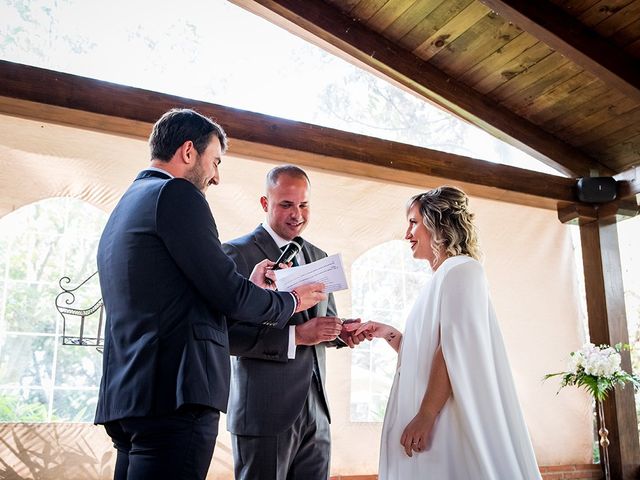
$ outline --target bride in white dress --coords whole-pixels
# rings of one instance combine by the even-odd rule
[[[427,260],[434,271],[433,277],[422,290],[407,320],[404,335],[389,325],[373,322],[364,323],[354,334],[363,334],[370,340],[375,337],[384,338],[399,354],[398,366],[386,411],[382,432],[379,480],[406,480],[423,479],[456,480],[537,480],[541,478],[515,389],[502,337],[489,296],[484,272],[480,263],[477,237],[466,195],[455,187],[440,187],[409,199],[407,214],[409,224],[405,237],[410,243],[414,258]]]

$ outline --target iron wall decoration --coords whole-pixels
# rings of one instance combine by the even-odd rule
[[[104,341],[103,329],[104,327],[104,306],[101,298],[88,308],[77,308],[72,306],[76,301],[76,294],[78,290],[89,282],[98,272],[96,271],[81,283],[74,288],[68,288],[72,280],[68,277],[62,277],[59,282],[59,285],[62,290],[56,297],[55,302],[56,307],[63,320],[63,332],[62,341],[63,345],[86,346],[94,346],[100,352],[102,352]],[[89,324],[88,319],[98,313],[97,328]]]

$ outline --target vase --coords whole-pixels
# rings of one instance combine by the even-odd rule
[[[602,455],[601,462],[604,467],[605,480],[611,480],[608,451],[608,447],[610,443],[608,437],[608,431],[606,427],[605,420],[603,405],[603,401],[597,400],[597,404],[599,421],[599,428],[598,433],[600,438],[599,442],[601,447],[601,453]]]

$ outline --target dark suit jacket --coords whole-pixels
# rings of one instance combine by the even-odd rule
[[[232,356],[232,384],[229,402],[228,429],[231,433],[242,435],[275,435],[290,427],[302,409],[312,381],[313,363],[316,355],[321,377],[321,397],[328,417],[329,414],[326,393],[324,388],[325,374],[325,345],[307,346],[297,346],[295,359],[288,360],[289,329],[278,330],[245,322],[231,324],[229,331],[230,347]],[[223,249],[236,263],[239,273],[249,275],[254,265],[266,258],[276,260],[281,252],[273,239],[263,227],[259,226],[254,232],[224,244]],[[299,324],[317,316],[337,316],[334,298],[331,293],[328,299],[306,311],[295,315],[289,321],[290,326]],[[305,241],[303,251],[305,261],[309,263],[327,256],[325,252]]]
[[[108,220],[98,246],[98,268],[103,299],[107,314],[102,376],[95,422],[101,423],[124,418],[168,414],[184,404],[201,404],[225,411],[227,406],[230,370],[226,315],[248,322],[275,321],[278,328],[285,326],[294,308],[294,300],[290,294],[271,292],[257,287],[237,273],[234,262],[222,251],[215,223],[205,197],[193,184],[183,179],[172,179],[159,172],[148,170],[141,173],[121,199]]]

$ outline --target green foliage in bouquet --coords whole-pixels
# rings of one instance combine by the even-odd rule
[[[609,392],[617,385],[623,386],[627,383],[631,383],[636,391],[640,386],[640,379],[635,375],[628,373],[621,368],[621,357],[619,352],[625,349],[629,349],[628,345],[617,344],[613,347],[606,345],[597,346],[588,342],[579,351],[571,352],[568,367],[568,371],[549,374],[545,375],[545,380],[552,377],[561,376],[560,389],[567,386],[575,386],[584,388],[599,402],[603,401]]]

